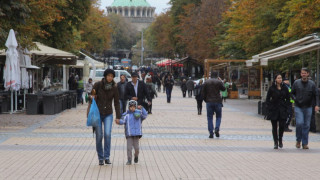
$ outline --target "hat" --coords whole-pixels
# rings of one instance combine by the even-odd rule
[[[128,107],[133,106],[137,107],[138,104],[137,101],[133,100],[130,100],[128,103]]]
[[[132,72],[131,76],[134,77],[138,77],[138,74],[136,72]]]
[[[105,77],[109,74],[113,74],[113,77],[115,77],[115,71],[111,69],[106,69],[104,72],[103,76]]]

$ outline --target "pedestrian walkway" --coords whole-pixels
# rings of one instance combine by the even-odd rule
[[[113,124],[111,157],[112,165],[99,166],[95,148],[95,138],[93,138],[92,129],[85,126],[86,122],[86,105],[81,105],[74,109],[68,110],[54,116],[36,115],[0,115],[0,179],[110,179],[223,179],[320,179],[320,134],[310,133],[309,150],[295,149],[295,132],[284,134],[284,149],[274,150],[270,123],[257,114],[257,100],[229,100],[224,104],[220,134],[220,138],[209,139],[206,116],[205,103],[202,115],[197,115],[196,100],[192,98],[182,98],[182,94],[179,88],[175,87],[173,91],[172,102],[168,104],[164,93],[159,93],[159,97],[153,100],[153,113],[143,123],[143,129],[144,135],[140,142],[140,149],[139,163],[127,167],[126,143],[123,126]]]

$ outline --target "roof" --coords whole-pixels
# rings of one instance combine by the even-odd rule
[[[42,55],[50,55],[66,57],[75,57],[75,55],[71,53],[57,49],[47,46],[39,42],[35,42],[35,43],[39,49],[40,50],[35,49],[31,50],[30,51],[31,54]]]
[[[30,54],[37,56],[33,59],[37,64],[45,63],[50,64],[61,64],[72,65],[76,65],[77,56],[71,53],[57,49],[47,46],[39,42],[35,42],[36,46],[37,44],[38,49],[36,49],[30,50]]]
[[[312,34],[303,38],[290,43],[271,50],[258,54],[252,57],[254,59],[250,60],[247,60],[247,66],[252,66],[253,61],[254,62],[259,62],[260,60],[260,65],[268,65],[268,61],[276,60],[298,55],[320,49],[320,37],[316,34]]]
[[[134,7],[132,6],[136,7],[140,6],[145,7],[150,7],[150,4],[145,0],[114,0],[114,1],[111,5],[111,7]]]
[[[72,67],[79,68],[83,68],[84,66],[84,60],[77,60],[77,64],[76,65],[72,65]],[[105,68],[105,66],[103,62],[98,62],[100,61],[93,60],[94,64],[95,64],[96,68]],[[92,66],[92,65],[90,62],[89,65],[90,69]]]

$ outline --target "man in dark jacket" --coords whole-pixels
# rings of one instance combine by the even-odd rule
[[[316,113],[319,109],[319,105],[318,92],[316,89],[316,86],[314,82],[308,79],[309,74],[309,70],[306,68],[302,68],[301,71],[301,79],[296,80],[293,85],[292,90],[292,96],[295,102],[295,107],[294,112],[295,110],[296,128],[296,148],[300,148],[301,146],[301,140],[303,149],[309,149],[308,144],[308,138],[312,113],[312,103],[315,99],[316,103],[315,109]]]
[[[222,99],[220,95],[220,91],[224,91],[225,90],[225,86],[224,86],[222,81],[218,76],[217,72],[212,72],[211,75],[211,79],[208,80],[204,83],[202,91],[203,98],[206,103],[207,113],[208,128],[209,134],[210,132],[209,138],[213,138],[213,127],[214,129],[213,122],[213,116],[215,112],[216,114],[216,124],[215,131],[216,137],[220,136],[219,132],[220,128],[222,111]]]
[[[147,88],[144,82],[138,80],[138,74],[134,72],[133,72],[131,76],[132,77],[132,81],[127,83],[126,89],[127,99],[132,100],[134,100],[138,102],[138,105],[142,105],[147,110],[148,104],[151,105],[151,98],[148,93]]]
[[[121,114],[125,112],[126,112],[127,98],[126,89],[127,83],[126,78],[124,74],[123,73],[120,77],[120,82],[117,83],[117,87],[119,92],[119,94],[120,110]]]
[[[171,73],[165,80],[165,84],[167,99],[167,103],[170,103],[171,101],[171,95],[174,84],[174,82],[172,78],[172,77]]]

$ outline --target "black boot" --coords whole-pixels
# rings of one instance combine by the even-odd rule
[[[274,149],[278,149],[278,141],[275,141],[274,144]]]
[[[279,147],[282,148],[283,148],[282,137],[279,137]]]

